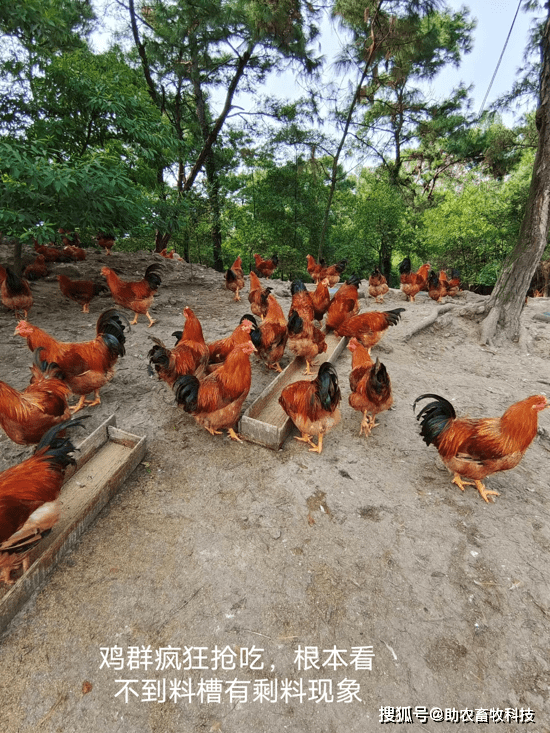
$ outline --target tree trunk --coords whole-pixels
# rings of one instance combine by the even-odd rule
[[[520,317],[531,280],[546,247],[548,239],[550,194],[550,9],[542,41],[542,64],[540,84],[540,101],[536,116],[536,123],[539,135],[539,139],[525,215],[523,220],[517,245],[507,259],[487,305],[488,314],[482,324],[481,341],[489,345],[497,333],[498,326],[502,326],[507,339],[518,342],[520,335]]]
[[[17,238],[14,243],[13,258],[13,269],[15,273],[20,277],[22,273],[22,244],[21,239]]]
[[[212,150],[206,160],[205,168],[207,179],[207,186],[210,209],[211,227],[211,232],[213,251],[213,265],[215,270],[219,272],[224,272],[222,256],[222,241],[220,219],[219,182],[219,177]]]
[[[159,230],[156,230],[155,237],[155,252],[159,253],[166,248],[170,240],[172,235],[169,233],[163,233]]]

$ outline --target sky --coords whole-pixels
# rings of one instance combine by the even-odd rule
[[[474,111],[479,111],[497,65],[517,10],[519,0],[478,0],[469,3],[456,0],[447,0],[447,4],[455,11],[465,6],[470,8],[470,16],[477,19],[477,26],[474,32],[473,50],[463,58],[460,68],[447,68],[436,78],[430,90],[435,99],[442,98],[448,94],[449,90],[458,86],[461,81],[468,85],[473,84]],[[521,64],[527,43],[529,26],[534,16],[526,13],[520,8],[504,55],[485,105],[485,109],[499,96],[510,89],[518,68]],[[328,60],[334,57],[344,39],[340,30],[327,21],[322,26],[321,48]],[[288,73],[271,79],[270,86],[276,95],[288,95],[293,83],[292,75]],[[514,123],[513,115],[508,115],[504,120],[509,124]]]
[[[433,87],[434,93],[443,95],[448,89],[457,86],[460,81],[474,85],[473,94],[475,102],[474,110],[479,111],[497,65],[518,6],[518,0],[478,0],[469,4],[452,0],[448,0],[448,4],[456,10],[465,5],[470,8],[470,15],[478,20],[474,40],[474,47],[471,53],[465,56],[460,68],[445,70],[439,77]],[[502,94],[510,90],[518,68],[522,63],[524,52],[527,46],[529,26],[535,15],[526,13],[520,8],[507,46],[485,106],[485,109]]]

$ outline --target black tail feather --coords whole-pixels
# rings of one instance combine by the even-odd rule
[[[413,412],[418,402],[423,399],[434,398],[435,401],[429,403],[422,408],[416,417],[421,423],[421,434],[426,444],[429,445],[447,428],[451,420],[456,419],[456,414],[453,406],[447,399],[435,394],[428,393],[419,396],[413,404]]]
[[[65,468],[70,464],[76,464],[76,462],[70,454],[77,450],[69,438],[63,438],[59,437],[59,433],[67,429],[82,426],[82,422],[89,417],[83,415],[76,418],[72,418],[56,425],[49,429],[43,436],[35,449],[35,453],[46,448],[43,455],[48,457],[52,462]]]
[[[177,379],[173,386],[173,390],[175,394],[176,401],[186,412],[191,413],[195,412],[197,410],[198,400],[198,392],[200,384],[198,379],[193,375],[183,375]]]
[[[319,369],[316,380],[318,384],[318,393],[322,407],[327,410],[334,409],[338,404],[341,398],[336,369],[330,362],[323,362]]]
[[[396,308],[398,309],[393,309],[385,312],[391,325],[396,325],[399,321],[401,317],[401,312],[405,312],[406,308]]]
[[[294,334],[299,334],[303,329],[304,324],[302,319],[296,311],[292,311],[289,317],[287,325],[288,332]]]

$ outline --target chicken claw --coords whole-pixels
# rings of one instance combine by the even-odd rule
[[[482,482],[476,479],[475,485],[484,501],[487,503],[493,503],[494,500],[489,501],[488,496],[493,495],[500,496],[499,492],[495,491],[491,491],[487,490]]]
[[[360,430],[359,435],[361,436],[364,430],[365,437],[369,436],[372,428],[371,423],[371,418],[366,412],[360,425]]]
[[[244,442],[235,431],[231,428],[229,428],[228,431],[229,436],[231,439],[236,441],[242,443]]]
[[[315,452],[319,454],[322,452],[323,434],[319,433],[318,441],[318,445],[316,447],[315,445],[310,439],[310,443],[313,447],[309,449],[309,452]]]
[[[463,491],[465,486],[476,486],[476,487],[484,501],[487,503],[492,503],[493,500],[489,501],[488,496],[493,495],[500,496],[499,492],[487,490],[482,482],[476,479],[474,482],[463,481],[457,473],[454,477],[451,482],[455,484]]]
[[[314,445],[312,442],[311,437],[310,435],[306,433],[302,433],[301,437],[295,436],[294,436],[296,440],[303,442],[309,443],[310,445]]]

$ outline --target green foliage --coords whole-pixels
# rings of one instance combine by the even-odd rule
[[[234,177],[233,201],[227,208],[223,218],[225,240],[224,245],[224,261],[233,260],[237,254],[248,254],[249,261],[253,264],[252,254],[258,253],[265,257],[277,253],[280,260],[279,270],[286,278],[308,277],[306,267],[306,254],[316,254],[326,192],[325,185],[325,169],[321,161],[306,161],[299,156],[294,160],[278,167],[267,159],[251,172]]]
[[[449,189],[442,193],[436,206],[424,212],[422,219],[422,239],[431,263],[437,268],[457,267],[462,273],[463,281],[491,285],[495,283],[506,255],[511,251],[517,240],[529,189],[533,160],[533,152],[527,152],[512,175],[505,181],[493,181],[480,178],[479,174],[475,174],[466,179],[459,194],[455,189]]]
[[[60,226],[69,230],[89,227],[97,230],[118,231],[132,227],[147,215],[147,202],[142,189],[134,184],[127,175],[126,168],[118,158],[104,154],[91,156],[75,161],[64,161],[60,155],[56,161],[47,151],[47,146],[41,141],[29,143],[4,139],[0,139],[0,172],[2,183],[0,190],[0,228],[6,235],[19,237],[24,240],[38,235],[40,240],[47,239]]]

